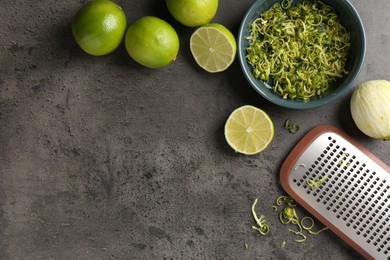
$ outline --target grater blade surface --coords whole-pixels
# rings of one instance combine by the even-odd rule
[[[287,157],[281,168],[280,177],[282,185],[286,192],[320,221],[365,257],[373,259],[390,259],[390,168],[367,150],[339,129],[331,126],[319,126],[310,131],[296,146]],[[316,181],[317,185],[309,185]]]

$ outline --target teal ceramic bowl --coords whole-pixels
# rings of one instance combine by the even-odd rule
[[[263,97],[273,103],[280,106],[293,109],[306,109],[318,107],[325,105],[337,99],[347,92],[351,88],[354,81],[358,75],[363,65],[366,51],[366,41],[364,29],[362,22],[357,12],[350,2],[346,0],[322,0],[323,3],[332,6],[336,11],[340,19],[341,24],[346,27],[350,34],[350,39],[351,45],[346,67],[348,74],[341,79],[331,85],[327,94],[321,97],[314,97],[307,101],[295,99],[284,99],[276,94],[271,87],[253,76],[252,71],[252,66],[246,61],[246,50],[248,46],[248,42],[246,38],[250,35],[250,27],[252,22],[259,17],[259,14],[269,9],[277,1],[273,0],[257,0],[252,5],[245,15],[241,23],[237,40],[238,46],[238,56],[241,68],[246,78],[252,87]],[[292,5],[293,6],[304,1],[302,0],[293,0]]]

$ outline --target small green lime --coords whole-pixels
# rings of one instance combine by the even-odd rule
[[[97,56],[108,54],[117,48],[120,44],[122,42],[127,25],[125,13],[123,12],[122,8],[113,2],[108,0],[94,0],[82,6],[76,14],[72,22],[72,32],[76,42],[83,50],[89,54]]]
[[[137,62],[149,68],[158,68],[166,66],[176,59],[179,48],[179,39],[177,34],[173,27],[162,19],[152,16],[143,16],[129,26],[125,35],[125,44],[128,54]]]
[[[218,0],[166,0],[166,4],[169,11],[174,18],[178,21],[184,25],[191,27],[195,27],[203,25],[209,23],[214,17],[217,11],[218,7]]]

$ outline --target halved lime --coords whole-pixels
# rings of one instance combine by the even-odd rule
[[[262,151],[270,144],[273,139],[274,133],[274,127],[271,119],[266,112],[253,106],[245,105],[234,110],[229,117],[225,125],[225,137],[229,145],[237,152],[244,154],[251,155],[256,154]]]
[[[195,27],[203,25],[208,23],[212,20],[216,13],[218,8],[218,0],[165,0],[167,7],[169,11],[175,19],[184,25],[191,27]]]
[[[190,39],[190,48],[194,58],[200,67],[207,71],[212,73],[224,71],[233,63],[236,53],[236,42],[234,36],[227,28],[220,24],[212,23],[214,24],[208,24],[197,29],[192,35]]]

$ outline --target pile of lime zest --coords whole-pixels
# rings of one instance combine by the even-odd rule
[[[252,229],[256,230],[257,231],[262,235],[266,235],[268,234],[270,229],[268,225],[264,223],[265,221],[265,217],[264,215],[260,215],[260,217],[257,216],[255,209],[255,207],[258,201],[258,198],[256,198],[252,206],[252,214],[258,226],[259,227],[253,226],[252,225]]]
[[[294,0],[282,0],[281,5],[283,9],[287,9],[290,8],[293,1]]]
[[[309,186],[311,190],[313,190],[317,188],[321,185],[323,184],[323,183],[327,178],[326,176],[322,176],[322,177],[317,179],[317,180],[308,179],[307,182],[307,183]]]
[[[290,118],[288,118],[285,122],[285,128],[291,133],[297,133],[299,131],[300,127],[298,124],[294,124]]]
[[[350,47],[350,35],[346,28],[339,22],[339,18],[333,8],[319,1],[306,1],[291,7],[291,0],[284,0],[280,3],[276,3],[252,22],[250,30],[250,36],[246,37],[249,43],[246,56],[247,61],[252,67],[252,73],[254,77],[273,86],[273,91],[284,99],[299,99],[306,101],[315,96],[325,96],[329,91],[330,85],[347,74],[346,63]]]

